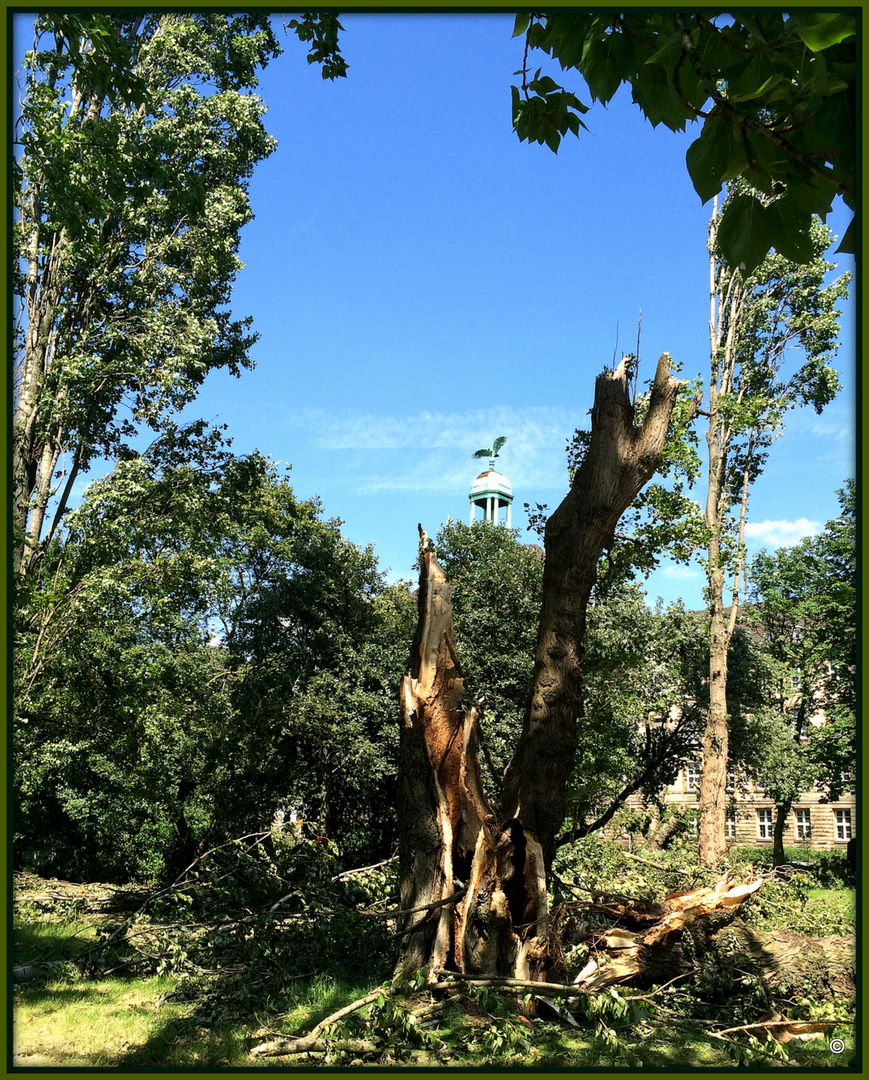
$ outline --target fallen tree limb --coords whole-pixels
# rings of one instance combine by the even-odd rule
[[[384,912],[376,912],[369,910],[353,909],[355,914],[365,915],[370,917],[383,918],[393,918],[436,909],[452,903],[466,894],[469,886],[465,885],[449,896],[414,908],[398,910],[394,909]]]
[[[728,967],[753,975],[782,996],[805,995],[826,999],[853,1001],[856,995],[856,954],[854,937],[812,938],[783,930],[765,931],[750,926],[735,917],[740,905],[763,885],[762,878],[747,885],[732,885],[726,877],[712,887],[705,886],[689,892],[669,894],[662,905],[643,911],[632,905],[610,905],[612,916],[618,915],[620,925],[591,933],[591,956],[573,984],[590,992],[623,983],[650,985],[684,974],[696,973],[704,967]]]
[[[368,871],[375,870],[395,862],[399,859],[396,855],[383,861],[367,866],[345,871],[331,878],[332,883],[342,880],[346,878],[362,874]]]
[[[305,1037],[287,1037],[260,1044],[250,1051],[253,1056],[281,1056],[300,1053],[314,1050],[321,1033],[326,1026],[335,1023],[354,1012],[374,1002],[382,994],[388,993],[387,989],[380,987],[331,1014],[321,1021]]]
[[[777,1055],[764,1050],[757,1046],[752,1046],[752,1053],[765,1057],[777,1064],[795,1068],[799,1067],[797,1062],[787,1057],[782,1058]],[[722,1034],[709,1031],[704,1031],[706,1036],[739,1048],[740,1050],[744,1050],[744,1046],[736,1040]]]
[[[679,872],[674,870],[674,868],[668,867],[662,864],[656,863],[645,859],[632,853],[622,851],[621,853],[622,857],[635,861],[645,866],[661,871],[668,871]]]
[[[339,1039],[333,1040],[317,1039],[312,1042],[306,1040],[304,1046],[286,1045],[286,1040],[279,1040],[273,1045],[281,1047],[276,1049],[267,1049],[273,1044],[261,1044],[251,1052],[261,1056],[286,1056],[331,1051],[344,1051],[360,1054],[368,1054],[380,1052],[377,1044],[370,1040]]]
[[[433,973],[443,978],[455,980],[458,984],[472,986],[487,986],[497,989],[522,989],[538,993],[545,993],[551,995],[577,998],[586,994],[585,990],[576,986],[557,983],[501,977],[472,976],[441,969]],[[449,985],[443,982],[439,985]]]
[[[786,1018],[776,1020],[760,1021],[750,1024],[727,1028],[715,1033],[721,1036],[744,1031],[754,1035],[763,1029],[770,1030],[782,1027],[788,1029],[793,1029],[797,1035],[802,1034],[820,1035],[822,1028],[844,1024],[854,1024],[854,1020],[838,1020],[804,1022]]]

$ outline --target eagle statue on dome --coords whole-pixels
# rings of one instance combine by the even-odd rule
[[[489,458],[490,469],[494,470],[494,460],[499,456],[499,452],[507,440],[505,436],[497,437],[490,448],[482,448],[476,451],[473,456],[475,458]]]

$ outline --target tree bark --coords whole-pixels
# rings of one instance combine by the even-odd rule
[[[598,909],[614,919],[614,927],[592,932],[591,958],[573,982],[580,989],[592,993],[617,984],[656,985],[683,975],[696,975],[705,970],[727,970],[756,976],[778,997],[811,996],[827,1000],[856,999],[856,944],[853,936],[813,938],[783,930],[765,931],[749,926],[736,916],[741,903],[762,885],[762,881],[734,887],[724,878],[715,886],[669,895],[661,905],[611,904]],[[576,905],[575,918],[583,918],[583,905]]]
[[[582,693],[584,643],[587,607],[601,554],[611,541],[619,518],[654,473],[660,461],[679,384],[669,377],[669,353],[659,358],[646,420],[639,429],[634,426],[635,407],[630,398],[627,357],[615,371],[597,377],[591,420],[591,442],[585,459],[576,473],[570,491],[547,522],[544,539],[545,555],[542,608],[539,622],[532,695],[516,750],[506,771],[500,817],[519,817],[541,842],[547,872],[555,855],[557,835],[565,815],[565,786],[573,766],[583,712]]]
[[[456,655],[449,585],[420,525],[421,541],[418,602],[419,618],[412,651],[410,676],[401,680],[402,725],[400,730],[398,799],[399,822],[400,909],[407,910],[432,905],[453,896],[468,878],[479,835],[484,831],[488,843],[495,846],[494,817],[483,794],[476,748],[477,713],[460,707],[463,683]],[[424,967],[429,973],[446,966],[456,967],[457,914],[455,901],[399,918],[397,928],[402,940],[395,975],[401,979]]]
[[[444,902],[421,915],[407,915],[398,924],[401,945],[395,974],[399,979],[425,968],[431,980],[442,969],[536,980],[546,973],[549,923],[547,880],[565,813],[565,787],[573,765],[582,715],[582,660],[587,606],[601,552],[611,541],[618,519],[658,467],[679,385],[669,374],[669,355],[659,359],[645,422],[635,428],[627,359],[596,381],[590,447],[567,496],[546,525],[544,593],[539,625],[532,697],[515,754],[505,774],[505,787],[497,816],[484,796],[477,753],[477,713],[461,707],[462,679],[455,652],[449,586],[421,528],[419,619],[412,651],[411,674],[403,680],[399,770],[400,894],[402,910]],[[467,883],[460,905],[448,899]]]
[[[783,865],[786,861],[784,849],[784,830],[787,818],[792,806],[791,800],[776,804],[775,811],[775,818],[773,830],[773,855],[772,866],[777,867]]]

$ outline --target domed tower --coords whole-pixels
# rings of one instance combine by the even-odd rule
[[[479,474],[472,483],[469,496],[470,508],[470,525],[475,522],[475,507],[479,506],[483,510],[484,520],[499,523],[501,507],[506,507],[506,527],[511,529],[511,506],[513,499],[512,488],[509,480],[502,474],[495,470],[495,460],[507,439],[503,436],[496,439],[491,448],[483,448],[474,454],[474,458],[489,458],[489,469]]]

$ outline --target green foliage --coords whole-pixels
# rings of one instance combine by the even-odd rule
[[[345,77],[349,66],[340,53],[338,35],[343,28],[334,12],[320,12],[318,13],[305,13],[301,19],[291,19],[287,24],[296,34],[301,42],[312,42],[307,58],[309,64],[320,63],[322,78],[332,80],[339,77]]]
[[[481,713],[482,754],[488,782],[497,790],[518,737],[531,689],[534,652],[542,593],[543,560],[540,548],[518,543],[518,532],[490,522],[480,522],[470,526],[450,521],[439,530],[436,540],[436,554],[452,586],[452,602],[458,654],[462,667],[466,701],[473,702]]]
[[[17,545],[29,527],[30,553],[17,552],[22,565],[32,560],[40,540],[53,473],[63,452],[70,468],[52,531],[57,527],[75,477],[97,459],[121,457],[142,425],[160,431],[173,411],[191,402],[209,371],[223,367],[236,374],[249,365],[250,319],[234,320],[226,307],[240,263],[237,254],[240,229],[252,218],[246,191],[253,168],[276,147],[261,124],[265,106],[253,92],[257,71],[280,51],[265,16],[188,13],[39,15],[35,21],[35,48],[26,55],[19,136],[21,151],[14,166],[14,290],[23,317],[17,347],[13,459]]]
[[[827,523],[823,533],[771,554],[761,551],[753,562],[750,576],[753,605],[747,617],[762,639],[762,647],[769,660],[768,691],[777,704],[778,722],[791,732],[790,757],[798,757],[803,762],[803,789],[812,780],[818,780],[832,800],[852,785],[856,750],[857,665],[856,492],[853,479],[839,494],[841,515]],[[772,743],[765,740],[756,766],[760,783],[787,799],[801,788],[797,781],[788,789],[780,768],[787,758],[773,752]],[[810,721],[825,712],[826,722],[819,725]]]
[[[277,810],[300,810],[353,859],[390,853],[394,808],[389,792],[395,772],[395,695],[413,625],[413,603],[406,585],[385,586],[372,553],[344,541],[337,521],[324,521],[318,502],[297,500],[286,478],[262,455],[234,458],[218,432],[200,424],[167,433],[145,454],[119,462],[111,476],[90,486],[80,508],[70,516],[68,538],[48,549],[43,576],[28,579],[16,610],[15,682],[18,716],[14,738],[17,857],[56,873],[113,880],[148,880],[175,873],[190,862],[198,846],[268,824]]]
[[[623,84],[630,87],[632,99],[650,122],[680,132],[689,123],[700,123],[702,131],[686,153],[687,172],[704,203],[737,178],[752,187],[726,205],[719,238],[727,263],[750,274],[773,247],[786,258],[802,263],[811,259],[810,229],[813,214],[825,219],[837,194],[853,209],[856,196],[856,65],[857,25],[854,13],[816,12],[711,15],[668,12],[518,14],[513,35],[525,35],[526,47],[521,88],[512,89],[514,127],[520,139],[545,143],[555,153],[568,130],[578,135],[589,107],[539,70],[529,79],[528,53],[537,48],[582,76],[592,100],[606,104]],[[853,224],[839,250],[854,251]]]
[[[253,170],[277,145],[263,128],[264,103],[255,93],[258,71],[281,52],[266,13],[225,14],[192,12],[38,14],[34,23],[34,47],[25,55],[13,177],[13,288],[20,317],[16,323],[13,440],[15,570],[35,569],[46,529],[50,538],[58,531],[75,479],[97,460],[128,457],[130,442],[142,429],[165,430],[174,412],[192,402],[209,371],[223,368],[236,375],[250,366],[249,351],[256,338],[249,318],[234,319],[228,307],[237,272],[240,231],[252,217],[247,191]],[[322,63],[324,78],[342,75],[346,66],[337,48],[337,16],[308,14],[291,24],[299,39],[312,42],[308,61]],[[59,496],[50,526],[47,517],[50,497]]]
[[[650,800],[675,779],[684,760],[694,750],[704,713],[704,667],[708,665],[708,654],[703,635],[705,617],[685,610],[679,603],[655,613],[647,607],[644,594],[635,584],[600,589],[589,609],[586,640],[583,733],[577,752],[577,765],[568,788],[572,819],[594,829],[607,822],[631,792],[642,790]]]
[[[305,830],[288,823],[269,833],[261,833],[225,844],[203,857],[183,880],[157,893],[148,910],[152,926],[150,953],[158,956],[157,973],[172,973],[210,1001],[231,994],[237,1007],[256,1008],[267,994],[279,992],[293,980],[328,973],[333,979],[351,981],[387,973],[392,950],[385,919],[359,913],[375,902],[391,901],[397,887],[394,869],[381,867],[381,874],[340,877],[340,863],[332,845],[318,839],[305,839]],[[118,948],[129,955],[129,945],[122,941]]]

